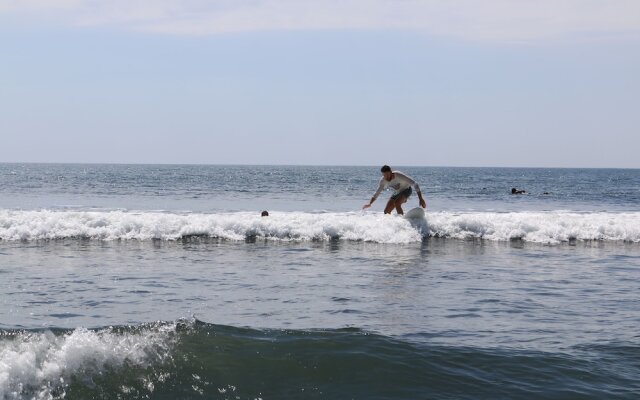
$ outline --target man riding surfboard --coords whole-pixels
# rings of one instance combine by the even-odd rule
[[[412,193],[412,186],[415,190],[419,199],[419,204],[422,208],[426,208],[426,203],[422,196],[419,186],[415,180],[409,176],[399,171],[392,171],[388,165],[384,165],[381,169],[382,177],[380,180],[379,186],[369,203],[364,205],[363,209],[369,208],[385,188],[390,187],[394,189],[394,193],[389,200],[384,210],[384,214],[390,214],[395,207],[398,214],[403,215],[402,203],[405,203]]]

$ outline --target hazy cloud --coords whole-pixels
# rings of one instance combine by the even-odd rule
[[[640,0],[486,0],[322,0],[221,0],[215,1],[193,0],[113,0],[106,1],[86,0],[0,0],[0,13],[13,13],[24,19],[35,14],[39,17],[49,17],[57,22],[86,27],[95,26],[167,34],[192,35],[207,35],[234,32],[317,29],[321,30],[344,29],[398,29],[422,31],[431,34],[474,40],[493,41],[525,41],[556,37],[581,35],[598,36],[640,36]]]

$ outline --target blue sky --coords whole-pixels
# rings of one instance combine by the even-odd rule
[[[408,0],[292,1],[172,1],[0,0],[0,137],[0,162],[68,162],[368,165],[587,167],[640,168],[640,72],[640,1],[491,1],[453,0],[449,2]]]

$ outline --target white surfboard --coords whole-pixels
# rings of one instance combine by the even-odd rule
[[[425,218],[425,214],[424,209],[420,207],[417,207],[410,210],[404,214],[404,218],[413,220],[416,219],[423,219]]]

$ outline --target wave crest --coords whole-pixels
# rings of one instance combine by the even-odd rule
[[[633,398],[640,388],[637,380],[639,347],[632,344],[588,344],[559,352],[440,345],[421,340],[419,335],[410,340],[382,335],[353,328],[313,330],[262,330],[210,324],[192,319],[94,330],[83,329],[44,331],[0,331],[0,398],[6,399],[173,398],[187,399],[216,398],[344,398],[346,392],[349,397],[373,399],[392,398],[422,398],[426,392],[435,398],[531,398],[532,392],[544,397],[573,398],[578,391],[588,398]]]
[[[501,241],[518,240],[540,243],[554,243],[581,240],[640,242],[640,212],[616,213],[524,212],[501,213],[487,212],[454,213],[450,212],[428,213],[425,220],[412,221],[393,215],[383,215],[379,213],[326,213],[274,212],[268,217],[246,212],[211,214],[186,214],[155,212],[98,211],[18,211],[0,210],[0,239],[10,241],[46,240],[76,238],[102,240],[178,240],[188,237],[199,236],[233,240],[243,240],[256,237],[282,241],[317,241],[344,240],[383,243],[405,243],[418,242],[428,237]]]
[[[30,398],[45,399],[64,398],[67,390],[79,379],[90,380],[109,370],[120,369],[124,366],[142,368],[167,361],[177,340],[176,323],[160,323],[133,329],[108,328],[97,330],[79,328],[68,331],[0,331],[0,399],[14,399]]]

